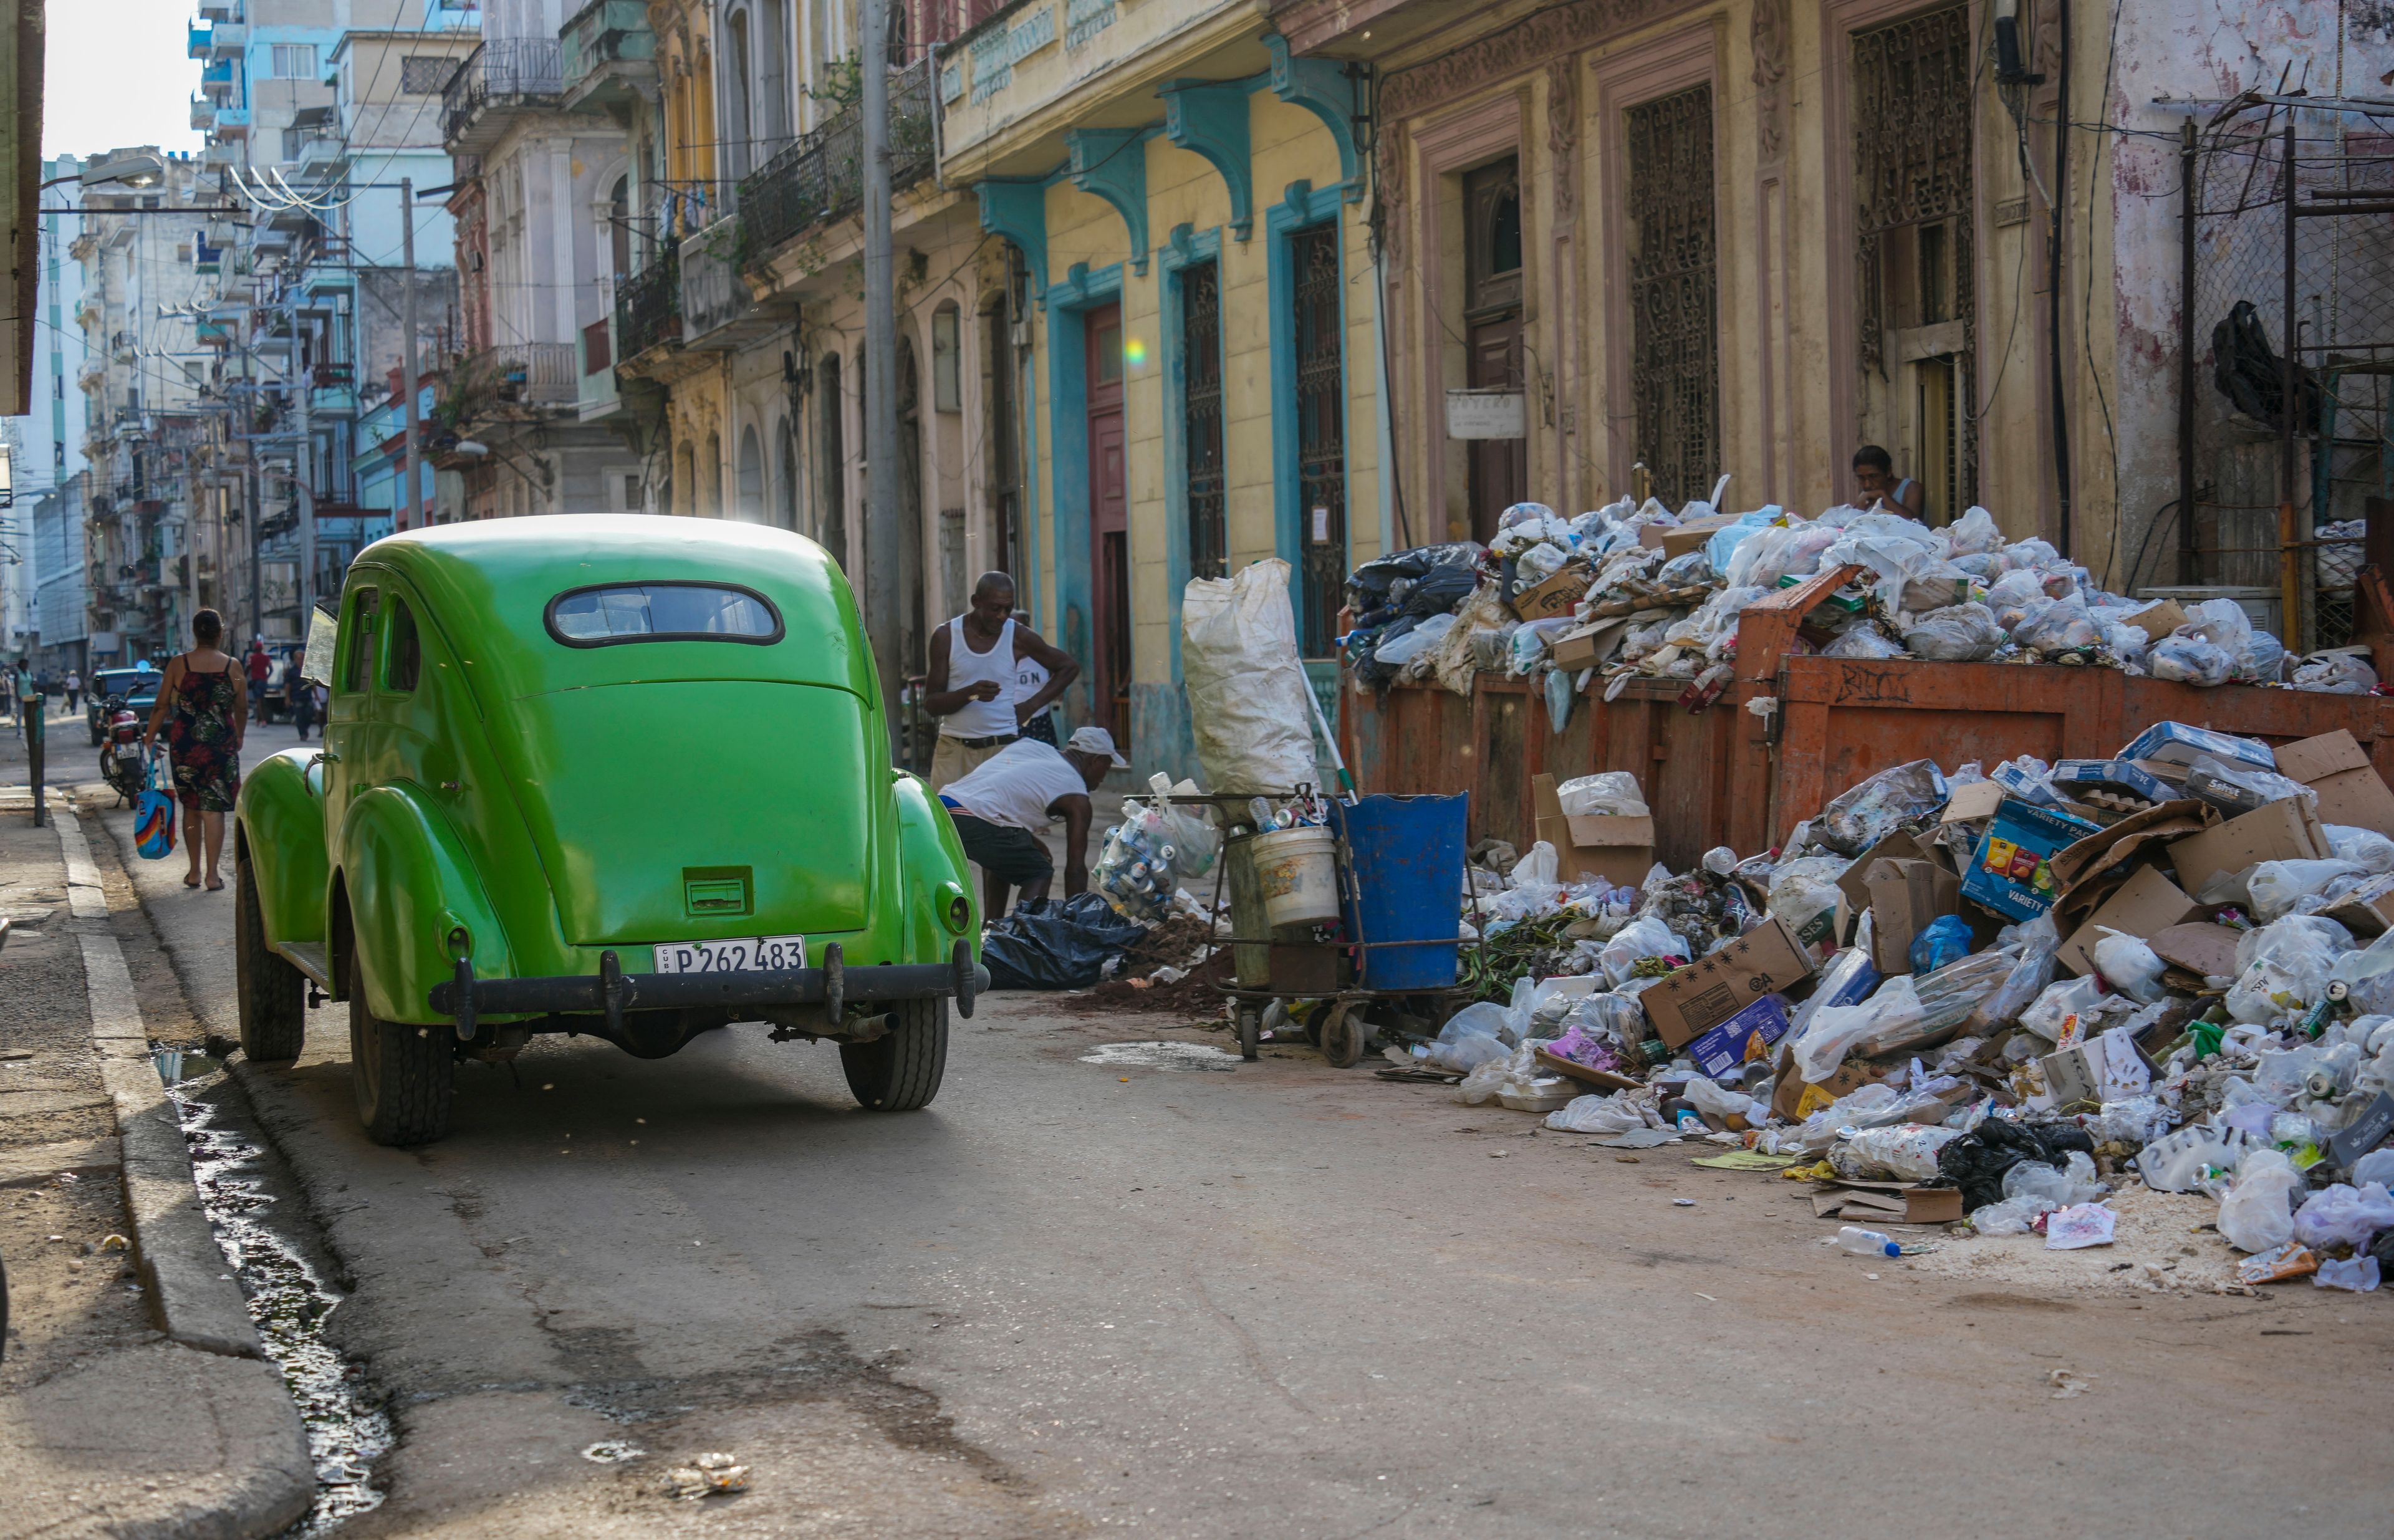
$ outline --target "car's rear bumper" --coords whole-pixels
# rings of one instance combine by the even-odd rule
[[[614,951],[604,952],[598,974],[477,980],[467,958],[458,960],[456,978],[431,988],[428,1003],[433,1013],[454,1020],[461,1036],[471,1036],[480,1016],[597,1012],[617,1025],[626,1011],[707,1007],[767,1007],[820,1005],[835,1020],[848,1004],[954,996],[963,1016],[971,1017],[975,997],[989,987],[989,972],[973,959],[967,943],[960,940],[948,964],[845,966],[836,942],[825,948],[824,967],[794,969],[670,974],[622,972]]]

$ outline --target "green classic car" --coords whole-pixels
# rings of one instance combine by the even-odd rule
[[[836,1041],[849,1087],[866,1108],[906,1111],[930,1102],[943,1076],[949,998],[967,1017],[984,981],[967,866],[947,813],[916,778],[890,768],[885,705],[849,586],[822,548],[796,534],[737,523],[646,516],[559,516],[448,526],[376,541],[349,568],[335,625],[320,613],[307,669],[329,688],[322,742],[268,757],[243,783],[235,820],[241,1046],[257,1062],[292,1060],[301,1049],[308,1007],[325,997],[348,1004],[356,1104],[371,1138],[390,1145],[429,1142],[448,1129],[455,1062],[511,1059],[534,1033],[590,1033],[642,1059],[670,1056],[701,1033],[738,1021],[771,1022],[773,1038]]]

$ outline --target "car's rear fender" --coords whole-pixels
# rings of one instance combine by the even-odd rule
[[[469,951],[479,974],[507,977],[515,971],[507,940],[481,884],[453,830],[420,790],[403,783],[375,787],[351,800],[339,838],[340,863],[333,877],[345,895],[348,915],[347,937],[335,937],[335,949],[353,945],[365,965],[369,1007],[385,1020],[430,1022],[428,997],[433,984],[454,977],[456,956]],[[335,980],[346,983],[347,954],[329,958]]]
[[[252,768],[243,778],[236,805],[236,854],[247,861],[257,891],[267,939],[275,943],[317,943],[324,940],[328,865],[322,796],[309,783],[309,767],[315,750],[293,748],[272,756]]]
[[[980,954],[978,902],[973,895],[968,865],[951,819],[919,778],[908,772],[893,772],[893,796],[896,807],[906,909],[904,924],[911,962],[928,963],[946,961],[958,936],[968,938],[976,959]],[[960,929],[950,923],[953,902],[959,897],[967,902],[966,921]]]

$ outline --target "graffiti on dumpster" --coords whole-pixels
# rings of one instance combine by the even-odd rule
[[[1902,670],[1889,667],[1876,667],[1861,664],[1847,664],[1842,666],[1838,700],[1841,704],[1891,704],[1907,705],[1911,704],[1909,682]]]

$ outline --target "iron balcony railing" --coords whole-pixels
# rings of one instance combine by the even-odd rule
[[[441,125],[444,141],[454,139],[484,108],[494,102],[552,102],[562,91],[561,44],[555,38],[492,39],[476,47],[443,87]]]
[[[677,244],[665,244],[659,257],[638,272],[619,281],[617,297],[617,344],[622,361],[628,361],[657,345],[677,339],[681,335],[680,283]]]
[[[741,255],[750,262],[819,225],[858,210],[862,204],[862,147],[860,107],[850,106],[808,135],[798,138],[740,184]],[[927,57],[892,74],[890,85],[891,178],[893,191],[907,187],[931,173],[934,158],[934,94],[930,61]]]
[[[572,344],[517,343],[493,346],[484,355],[503,399],[535,404],[570,404],[577,400],[579,384],[575,348]]]

